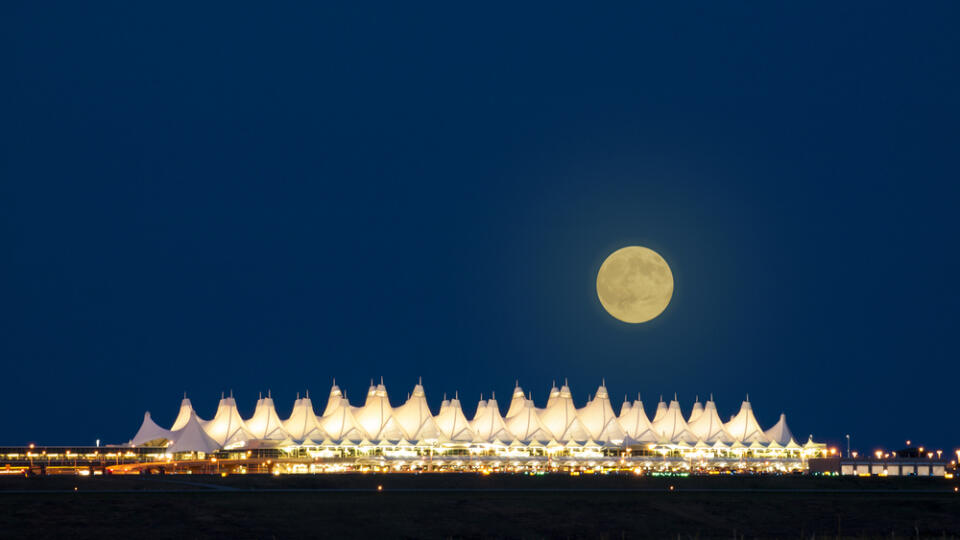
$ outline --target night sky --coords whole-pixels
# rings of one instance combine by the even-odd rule
[[[319,412],[334,378],[358,406],[372,378],[383,377],[394,405],[400,405],[421,375],[432,407],[457,390],[470,417],[480,396],[495,391],[504,411],[516,378],[542,407],[552,382],[568,378],[579,407],[605,378],[617,410],[625,395],[640,392],[650,415],[659,397],[679,396],[685,411],[712,392],[725,420],[748,394],[764,428],[785,412],[796,437],[840,443],[847,432],[862,452],[916,442],[946,449],[955,447],[960,254],[957,250],[960,126],[960,7],[955,3],[698,3],[620,10],[595,6],[278,6],[6,2],[0,9],[0,111],[0,362],[0,444],[122,442],[131,438],[147,409],[161,425],[170,425],[185,391],[202,417],[212,417],[221,392],[233,391],[244,414],[251,414],[259,392],[270,389],[284,418],[298,392],[310,391]],[[651,247],[669,262],[676,282],[672,302],[659,319],[631,326],[606,315],[596,296],[596,273],[608,253],[631,244]]]

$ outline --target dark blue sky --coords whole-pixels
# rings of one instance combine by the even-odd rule
[[[678,394],[687,410],[696,394],[714,393],[723,416],[734,413],[746,392],[765,426],[785,410],[796,435],[840,442],[846,432],[863,451],[913,440],[945,448],[959,443],[955,426],[960,256],[957,251],[958,149],[960,145],[960,11],[954,2],[914,5],[697,3],[625,10],[582,6],[221,6],[8,2],[0,10],[3,110],[0,132],[0,354],[3,364],[0,443],[126,442],[148,408],[161,423],[171,423],[184,390],[204,416],[211,416],[221,391],[234,390],[243,411],[252,411],[258,391],[272,389],[284,416],[298,391],[310,389],[322,405],[333,376],[358,403],[371,378],[383,376],[397,405],[422,375],[431,404],[458,389],[470,415],[481,392],[506,398],[517,377],[542,407],[552,380],[568,377],[578,404],[605,378],[618,407],[624,393],[642,392],[649,412],[660,394]],[[677,283],[672,302],[660,318],[643,325],[622,324],[604,313],[595,293],[595,275],[606,254],[631,243],[652,247],[670,263]]]

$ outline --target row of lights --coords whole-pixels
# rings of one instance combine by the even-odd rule
[[[890,458],[891,454],[881,449],[877,449],[874,454],[878,460]],[[943,452],[941,448],[935,451],[936,452],[930,451],[926,452],[926,457],[932,460],[935,453],[939,461],[942,457]],[[957,457],[957,461],[951,461],[951,465],[953,465],[960,461],[960,448],[955,451]],[[924,455],[925,448],[921,446],[917,449],[921,457]],[[855,460],[858,456],[858,451],[852,451],[851,455]],[[836,455],[836,448],[830,448],[830,455]],[[907,447],[911,445],[911,440],[906,440]]]

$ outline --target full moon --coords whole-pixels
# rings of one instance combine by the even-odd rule
[[[609,255],[600,267],[597,278],[597,292],[600,302],[609,314],[615,318],[628,323],[642,323],[653,319],[662,313],[671,300],[674,286],[672,273],[668,264],[658,253],[645,247],[637,246],[629,246],[620,249]]]

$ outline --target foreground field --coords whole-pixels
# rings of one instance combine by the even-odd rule
[[[85,478],[53,477],[32,479],[0,477],[0,537],[90,537],[135,536],[139,538],[277,538],[338,537],[516,538],[765,537],[937,537],[960,537],[960,494],[954,492],[956,481],[907,478],[727,477],[672,478],[449,475],[372,475],[292,477],[235,476],[226,478],[195,476]]]

